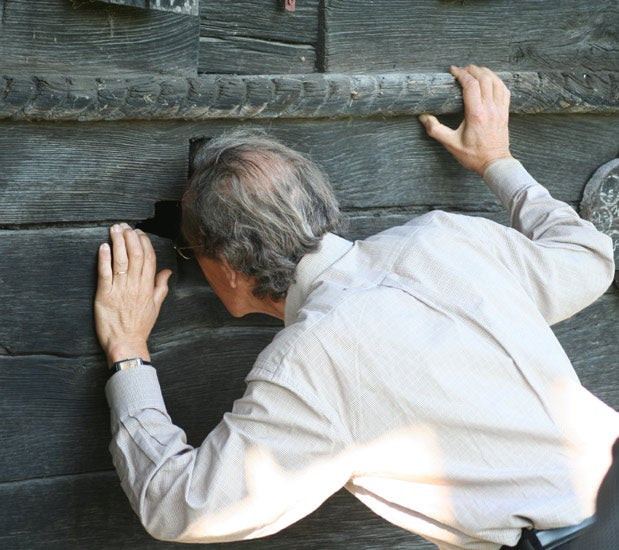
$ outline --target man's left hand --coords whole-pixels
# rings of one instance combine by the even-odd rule
[[[98,259],[98,285],[95,300],[95,325],[100,344],[107,356],[109,365],[127,358],[140,357],[146,360],[150,359],[147,344],[147,340],[158,316],[162,304],[168,292],[168,280],[172,272],[168,268],[156,274],[156,256],[149,238],[140,230],[133,230],[126,224],[112,226],[110,232],[112,248],[106,243],[100,245]]]

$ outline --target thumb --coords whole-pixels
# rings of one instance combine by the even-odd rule
[[[456,131],[440,123],[435,116],[427,114],[423,114],[419,116],[419,120],[424,126],[428,135],[436,140],[443,145],[447,145],[453,142]]]
[[[169,269],[164,269],[157,274],[155,278],[154,295],[154,300],[158,307],[161,306],[168,293],[168,281],[173,272]]]

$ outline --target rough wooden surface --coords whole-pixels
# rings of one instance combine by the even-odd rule
[[[0,517],[0,546],[12,550],[58,549],[67,550],[87,549],[92,550],[126,549],[131,550],[164,549],[170,550],[179,548],[178,544],[157,541],[148,536],[131,509],[113,471],[77,476],[35,480],[11,484],[0,484],[0,501],[12,503]],[[363,550],[386,548],[397,550],[431,550],[435,547],[412,534],[388,523],[373,513],[343,489],[336,494],[311,515],[283,531],[268,538],[251,541],[208,545],[192,545],[192,548],[227,550],[241,549],[256,550],[267,548],[277,550],[303,549],[314,550],[347,547]]]
[[[94,297],[96,274],[96,263],[98,244],[108,239],[108,228],[99,228],[31,230],[25,231],[0,231],[0,282],[0,293],[5,321],[0,326],[0,346],[8,353],[28,354],[49,353],[65,356],[88,355],[96,352],[97,348],[92,319],[92,301]],[[160,267],[176,265],[175,255],[169,240],[153,239],[158,255]]]
[[[91,223],[118,220],[139,221],[151,216],[156,202],[179,199],[185,186],[190,138],[212,137],[239,126],[232,122],[209,122],[200,123],[48,124],[0,123],[0,203],[0,227],[14,227],[18,224],[64,222]],[[300,125],[294,120],[266,122],[259,125],[289,145],[307,153],[326,169],[344,209],[406,208],[422,206],[473,211],[496,211],[502,208],[476,175],[461,168],[440,145],[428,137],[415,117],[397,117],[326,121],[312,120]],[[583,188],[595,169],[616,155],[616,117],[582,115],[567,117],[538,115],[512,118],[511,129],[514,152],[537,179],[549,188],[553,195],[572,204],[579,203]],[[458,116],[444,118],[447,123],[457,126]]]
[[[305,0],[299,3],[296,10],[292,13],[283,11],[283,2],[273,1],[268,3],[261,0],[232,0],[224,2],[216,2],[202,0],[200,7],[200,32],[199,71],[205,73],[272,74],[309,73],[314,72],[316,63],[316,47],[318,31],[318,0]]]
[[[239,36],[295,44],[315,44],[318,36],[318,18],[319,0],[304,0],[298,2],[294,13],[288,13],[283,10],[283,2],[278,1],[250,0],[228,0],[224,2],[214,2],[210,0],[200,0],[200,37],[217,37],[224,38],[232,36]]]
[[[39,125],[0,123],[0,204],[0,225],[95,220],[115,220],[148,218],[152,214],[155,201],[178,198],[186,185],[188,146],[188,140],[178,135],[178,131],[167,127],[139,124],[101,124],[87,125],[55,124]]]
[[[0,451],[0,482],[109,469],[113,468],[107,448],[110,438],[109,413],[103,389],[109,376],[102,354],[76,358],[65,358],[46,355],[0,356],[0,384],[5,393],[0,404],[3,422],[0,428],[0,439],[6,443]],[[175,337],[164,344],[152,346],[152,360],[157,367],[168,411],[176,423],[186,431],[189,443],[197,447],[244,392],[244,380],[259,352],[269,343],[279,327],[260,327],[211,330],[203,328],[182,335],[182,328]]]
[[[619,60],[617,45],[618,12],[615,0],[599,0],[593,3],[580,0],[521,0],[516,4],[510,0],[497,0],[486,2],[419,0],[413,3],[408,0],[392,0],[388,2],[327,0],[324,9],[324,68],[330,72],[439,71],[453,64],[477,63],[496,69],[515,70],[579,69],[588,72],[598,70],[616,70]]]
[[[201,37],[199,46],[200,72],[213,73],[261,74],[266,72],[270,74],[291,74],[312,73],[315,69],[315,49],[314,45],[290,44],[252,38],[240,37],[219,38]]]
[[[52,0],[8,0],[2,3],[0,26],[0,73],[19,74],[67,74],[112,75],[142,73],[165,73],[169,75],[190,75],[196,73],[199,18],[86,1]]]
[[[12,71],[7,67],[0,78],[0,118],[19,120],[66,120],[87,121],[110,120],[175,120],[291,118],[324,118],[385,115],[392,116],[431,112],[437,114],[454,113],[462,110],[461,90],[447,71],[426,74],[390,73],[374,75],[332,74],[268,75],[205,75],[195,78],[151,75],[127,77],[109,76],[78,76],[69,72],[58,75],[41,75]],[[498,72],[512,92],[511,112],[521,114],[546,113],[615,113],[619,111],[617,72],[547,71],[543,72]],[[227,47],[236,47],[232,38]],[[299,52],[300,45],[292,49]]]

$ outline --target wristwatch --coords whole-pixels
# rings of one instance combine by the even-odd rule
[[[146,361],[139,357],[134,358],[126,359],[114,363],[110,368],[111,374],[112,375],[120,371],[129,369],[129,368],[141,365],[152,366],[152,363]]]

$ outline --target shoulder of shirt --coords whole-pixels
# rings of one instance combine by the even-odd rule
[[[355,293],[363,289],[356,288],[348,289],[327,288],[332,283],[324,283],[308,298],[296,320],[276,334],[273,340],[259,355],[246,380],[265,379],[271,381],[279,381],[290,378],[290,373],[286,372],[286,366],[292,361],[297,360],[302,347],[302,355],[318,354],[320,343],[317,333],[324,333],[334,321],[334,314],[343,304],[355,298]],[[330,297],[323,296],[326,292]]]
[[[282,383],[293,378],[286,367],[289,362],[298,359],[297,355],[302,348],[304,354],[312,353],[319,354],[323,348],[318,333],[324,334],[338,329],[330,326],[335,320],[336,313],[353,300],[359,300],[359,293],[364,293],[376,288],[380,281],[367,281],[345,288],[332,281],[324,282],[311,294],[301,310],[297,320],[277,333],[271,343],[260,353],[245,381],[258,380],[265,380]],[[480,217],[474,217],[439,210],[435,210],[413,218],[406,224],[390,228],[356,243],[361,247],[381,246],[386,241],[393,241],[393,261],[397,258],[409,240],[419,232],[446,229],[461,237],[467,232],[466,227],[470,228],[473,235],[479,236],[479,224],[490,224],[507,229],[493,221]]]

